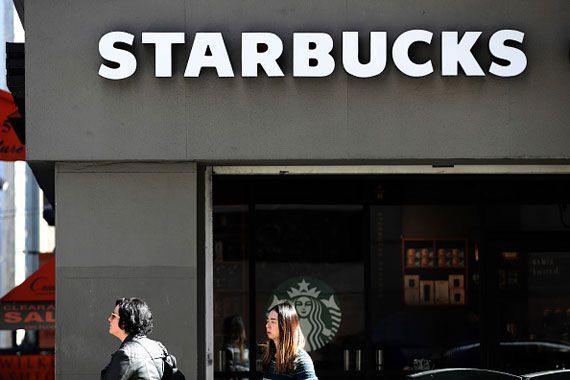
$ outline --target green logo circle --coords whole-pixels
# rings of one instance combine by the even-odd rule
[[[268,304],[267,311],[280,302],[289,301],[294,304],[300,319],[301,329],[305,337],[305,350],[309,352],[319,349],[331,341],[335,336],[341,324],[342,314],[337,297],[332,289],[325,283],[317,279],[306,276],[302,276],[289,279],[278,286],[278,288],[274,291]]]

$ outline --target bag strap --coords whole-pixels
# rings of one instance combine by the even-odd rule
[[[140,345],[146,351],[157,370],[157,373],[160,375],[161,372],[160,369],[154,360],[154,358],[147,348],[141,342],[137,340],[134,340],[132,341]],[[160,358],[163,359],[163,357]]]

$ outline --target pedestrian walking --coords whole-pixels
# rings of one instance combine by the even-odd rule
[[[153,316],[148,306],[143,300],[136,298],[121,298],[116,301],[115,307],[108,318],[110,334],[118,338],[121,342],[119,349],[112,354],[111,360],[101,372],[101,380],[162,380],[165,372],[165,357],[169,356],[165,348],[160,342],[152,340],[146,337],[153,329]]]

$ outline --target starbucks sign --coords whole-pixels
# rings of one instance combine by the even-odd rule
[[[342,314],[337,297],[334,292],[328,285],[321,281],[311,277],[304,276],[292,278],[280,284],[273,294],[268,304],[267,310],[271,309],[275,305],[284,301],[289,301],[294,304],[300,319],[301,329],[305,337],[306,342],[305,347],[306,351],[313,351],[322,347],[332,340],[336,335],[341,323]]]

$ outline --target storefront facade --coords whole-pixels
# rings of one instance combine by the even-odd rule
[[[327,293],[325,326],[305,324],[321,379],[337,378],[346,350],[351,358],[346,377],[367,378],[398,376],[432,359],[434,349],[459,346],[468,339],[444,340],[431,320],[460,334],[475,328],[481,351],[475,364],[493,368],[494,332],[505,325],[511,334],[524,340],[541,333],[539,317],[499,319],[491,309],[501,302],[492,275],[511,285],[525,279],[516,308],[545,311],[550,305],[534,305],[533,291],[548,286],[529,275],[533,259],[568,270],[565,241],[570,165],[568,26],[570,6],[563,0],[545,4],[511,1],[401,3],[396,1],[350,3],[334,1],[280,3],[213,1],[147,1],[93,2],[81,0],[72,4],[34,1],[26,4],[26,121],[28,161],[54,164],[57,227],[56,374],[58,379],[95,378],[117,344],[106,332],[106,318],[117,296],[138,295],[148,300],[156,316],[156,335],[180,358],[181,366],[189,379],[229,378],[218,357],[224,316],[240,314],[246,326],[253,368],[255,344],[262,338],[264,306],[287,295],[309,311]],[[378,66],[358,69],[354,57],[365,63],[373,56],[378,58]],[[527,269],[509,279],[509,268],[501,268],[503,257],[506,264]],[[277,54],[261,65],[256,64],[264,51]],[[500,229],[490,222],[514,215]],[[359,32],[360,41],[350,45],[348,32]],[[261,43],[247,50],[247,39],[261,38]],[[549,232],[529,242],[529,235]],[[361,50],[351,57],[349,46]],[[552,308],[570,307],[554,302]]]

